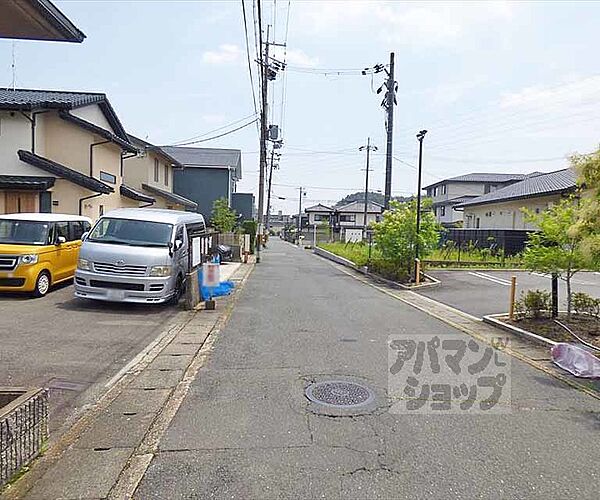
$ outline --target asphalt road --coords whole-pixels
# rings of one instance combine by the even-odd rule
[[[219,334],[206,362],[162,440],[160,447],[138,488],[136,498],[232,498],[255,499],[284,498],[541,498],[597,498],[599,449],[598,442],[600,402],[515,359],[509,364],[512,401],[501,414],[392,414],[387,407],[389,335],[406,333],[417,340],[433,333],[442,338],[457,334],[463,342],[471,339],[443,323],[348,276],[323,259],[279,241],[272,241],[239,297],[228,325]],[[352,415],[309,403],[303,393],[308,383],[333,379],[358,382],[373,389],[376,399]]]
[[[178,312],[177,308],[162,306],[145,306],[82,301],[73,297],[73,285],[64,285],[55,289],[44,298],[33,299],[17,295],[0,295],[0,386],[39,387],[50,387],[50,432],[59,430],[78,409],[96,400],[100,394],[106,390],[106,385],[125,365],[158,336]]]
[[[503,313],[508,311],[511,275],[517,276],[517,298],[522,291],[537,289],[551,290],[551,280],[548,276],[522,271],[459,270],[461,271],[431,271],[427,273],[442,281],[442,285],[436,288],[424,289],[418,293],[478,317],[490,314]],[[585,292],[595,297],[600,297],[600,273],[590,272],[582,272],[575,275],[572,281],[573,291]],[[566,307],[566,285],[563,280],[559,280],[559,293],[561,309]]]

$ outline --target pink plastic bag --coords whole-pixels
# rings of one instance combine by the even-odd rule
[[[600,360],[588,351],[578,346],[567,343],[558,343],[551,348],[551,355],[554,363],[563,369],[578,377],[587,378],[600,378]]]

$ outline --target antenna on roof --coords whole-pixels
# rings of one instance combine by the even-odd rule
[[[12,41],[12,62],[11,66],[12,70],[12,90],[14,91],[16,88],[16,41]]]

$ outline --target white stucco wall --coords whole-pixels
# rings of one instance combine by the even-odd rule
[[[17,152],[20,149],[31,151],[31,123],[27,118],[19,113],[2,111],[0,114],[0,174],[7,175],[21,175],[40,176],[49,175],[45,172],[20,161]],[[38,115],[36,119],[40,121],[42,115]],[[43,141],[36,139],[37,144]],[[38,129],[37,137],[41,136]],[[39,148],[43,148],[43,143]]]
[[[69,111],[71,114],[96,125],[106,130],[110,131],[114,133],[113,129],[100,108],[97,104],[86,106]]]
[[[545,210],[561,199],[559,195],[551,196],[532,198],[510,202],[480,205],[481,206],[468,207],[464,209],[464,228],[477,228],[477,219],[479,219],[479,228],[484,229],[537,229],[534,225],[526,221],[523,209],[525,208],[534,212],[541,212]]]

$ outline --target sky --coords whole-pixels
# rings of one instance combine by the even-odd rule
[[[426,2],[262,0],[263,30],[269,29],[269,41],[287,46],[271,46],[272,55],[288,65],[269,86],[269,122],[280,126],[284,144],[279,165],[273,176],[273,210],[294,213],[298,211],[299,187],[305,187],[304,205],[332,204],[349,193],[364,190],[365,152],[358,149],[370,139],[379,149],[371,155],[370,190],[383,190],[385,169],[385,119],[376,90],[383,81],[383,74],[360,75],[360,69],[388,62],[390,51],[395,53],[398,88],[394,125],[393,195],[410,195],[417,190],[418,143],[415,134],[424,128],[423,184],[471,172],[513,172],[554,171],[568,166],[568,154],[593,150],[600,142],[600,60],[596,54],[600,41],[600,2]],[[241,0],[215,1],[151,1],[55,0],[56,5],[88,36],[82,44],[0,40],[0,86],[105,92],[129,132],[160,145],[210,138],[249,122],[255,112],[249,71]],[[238,186],[238,192],[258,192],[258,129],[254,124],[220,138],[196,144],[203,147],[240,148],[243,153],[243,177]],[[258,98],[255,32],[252,0],[245,3],[253,83]]]

